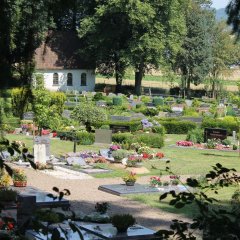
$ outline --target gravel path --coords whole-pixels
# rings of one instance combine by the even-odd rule
[[[28,186],[32,186],[37,188],[48,192],[52,192],[52,187],[56,186],[61,190],[65,189],[69,189],[72,194],[66,198],[71,201],[71,208],[74,210],[79,210],[85,213],[89,213],[94,210],[95,202],[100,202],[107,201],[110,205],[110,209],[109,213],[110,215],[118,213],[130,213],[136,218],[138,223],[150,228],[157,230],[164,228],[169,225],[171,219],[181,218],[177,215],[167,213],[158,209],[152,208],[144,204],[128,199],[124,197],[117,196],[103,192],[98,190],[99,185],[110,184],[116,184],[123,181],[119,178],[111,178],[99,179],[95,178],[91,179],[61,179],[51,175],[48,175],[40,171],[36,171],[30,168],[25,168],[26,173],[28,177]],[[137,180],[140,183],[147,183],[150,177],[143,177]]]

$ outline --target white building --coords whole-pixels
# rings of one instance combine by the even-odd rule
[[[64,32],[53,32],[48,35],[45,42],[36,50],[35,54],[36,74],[40,73],[43,74],[44,80],[44,84],[47,89],[54,91],[61,91],[72,90],[81,92],[84,91],[94,91],[95,85],[95,75],[94,64],[90,64],[83,60],[82,61],[80,54],[76,52],[78,51],[81,45],[79,40],[77,36],[72,32],[68,31]]]

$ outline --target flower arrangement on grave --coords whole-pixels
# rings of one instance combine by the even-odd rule
[[[0,172],[0,187],[9,187],[11,182],[11,178],[7,172],[3,169],[1,169]]]
[[[25,187],[27,183],[27,177],[24,171],[25,170],[19,169],[14,169],[13,171],[13,175],[12,177],[14,186],[19,187]]]
[[[135,174],[132,170],[130,173],[126,175],[122,178],[123,180],[126,184],[127,185],[132,185],[130,184],[134,185],[137,179],[137,177],[136,172]]]
[[[150,147],[146,146],[143,146],[138,149],[138,154],[143,154],[144,153],[151,154],[152,151],[151,151]]]
[[[148,119],[142,119],[141,121],[143,129],[147,129],[153,127],[153,123],[149,122]]]
[[[123,158],[125,158],[129,155],[129,151],[122,149],[118,149],[120,150],[114,151],[112,152],[112,156],[116,162],[121,162]]]
[[[135,167],[141,163],[142,163],[143,159],[144,158],[140,155],[129,155],[127,161],[127,163],[126,161],[128,167]]]
[[[151,178],[150,176],[150,186],[155,187],[157,187],[162,186],[162,182],[160,178],[161,177],[156,176],[152,176]]]
[[[144,144],[143,143],[135,142],[133,143],[131,143],[130,148],[131,149],[136,151],[137,153],[139,149],[140,148],[144,146]]]
[[[111,150],[109,151],[116,151],[122,148],[121,147],[120,145],[114,144],[115,145],[111,145],[109,149]]]
[[[136,220],[132,215],[128,214],[124,214],[122,215],[116,215],[112,216],[111,221],[113,226],[117,228],[117,231],[121,233],[122,232],[126,232],[128,228],[129,227],[134,225],[136,221]]]
[[[185,146],[186,147],[195,145],[194,144],[194,143],[190,141],[179,141],[175,144],[177,144],[177,146]]]
[[[164,154],[161,152],[157,152],[155,155],[156,158],[160,159],[164,157]]]
[[[180,177],[176,175],[171,175],[169,176],[170,180],[170,184],[175,186],[179,184],[180,180],[179,179]]]
[[[103,202],[101,203],[97,202],[95,206],[96,213],[97,212],[99,212],[101,214],[105,214],[109,208],[109,204],[107,202]]]

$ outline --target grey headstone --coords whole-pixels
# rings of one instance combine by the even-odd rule
[[[107,106],[107,102],[106,101],[102,101],[100,100],[96,102],[96,106],[102,107],[106,107]]]
[[[134,99],[134,95],[130,95],[129,99],[132,100]]]
[[[111,144],[112,142],[112,132],[111,130],[103,129],[96,129],[95,132],[95,143],[102,143]]]
[[[68,165],[86,165],[86,163],[84,159],[80,157],[69,157],[65,160],[67,160]]]
[[[117,116],[111,115],[110,117],[112,121],[115,121],[128,122],[131,120],[131,117],[123,116]]]
[[[71,111],[69,110],[64,110],[62,114],[62,118],[63,117],[70,119],[71,113]]]
[[[23,119],[26,120],[33,120],[34,118],[34,113],[32,112],[27,112],[23,114]]]
[[[46,135],[42,136],[36,136],[34,139],[34,144],[44,144],[46,147],[46,156],[49,157],[50,155],[50,137]]]

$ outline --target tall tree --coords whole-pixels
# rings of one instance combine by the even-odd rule
[[[129,52],[132,65],[135,67],[135,93],[140,96],[141,92],[141,84],[144,74],[153,68],[158,69],[161,63],[174,62],[177,53],[180,49],[183,40],[183,36],[185,36],[186,30],[184,11],[188,6],[188,1],[176,0],[171,1],[149,1],[149,8],[147,17],[143,18],[141,12],[139,16],[135,12],[135,19],[139,20],[132,23],[132,30],[133,34],[129,44]]]
[[[181,70],[182,78],[182,83],[183,95],[185,98],[185,94],[190,98],[190,84],[193,83],[197,85],[202,82],[209,73],[212,68],[212,27],[214,24],[215,19],[214,16],[214,12],[211,10],[209,1],[204,1],[192,0],[191,5],[187,13],[187,34],[183,44],[182,49],[177,58],[176,64],[176,68]]]
[[[17,0],[4,0],[0,1],[0,74],[1,88],[7,87],[12,79],[13,69],[14,55],[13,53],[17,47],[15,41],[14,41],[17,28],[17,25],[19,17],[19,6],[21,2],[21,0],[15,1]]]
[[[240,0],[231,0],[228,5],[226,11],[228,15],[228,18],[227,23],[232,26],[233,30],[234,33],[238,33],[237,34],[239,38],[240,32]]]
[[[212,58],[213,62],[212,67],[210,71],[210,75],[209,80],[210,78],[212,97],[215,98],[216,96],[216,86],[223,73],[224,70],[228,70],[230,66],[230,65],[235,64],[239,61],[240,57],[239,50],[239,44],[236,44],[236,38],[233,34],[232,36],[230,31],[227,27],[225,22],[216,22],[212,27],[213,31],[212,32]]]

